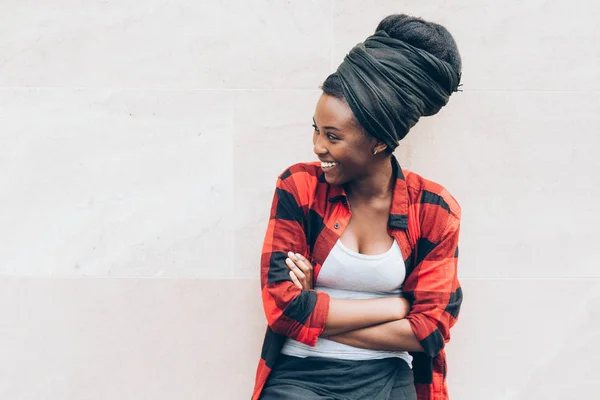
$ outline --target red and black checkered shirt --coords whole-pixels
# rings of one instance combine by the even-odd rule
[[[326,323],[330,299],[328,294],[320,291],[299,289],[292,283],[285,260],[289,250],[303,255],[314,265],[313,278],[315,282],[323,263],[349,222],[351,214],[344,188],[326,183],[319,161],[292,165],[278,177],[262,252],[261,265],[262,300],[268,324],[258,367],[252,400],[257,400],[287,337],[314,347]],[[450,329],[456,322],[463,296],[457,276],[458,242],[461,211],[457,201],[440,185],[402,168],[393,155],[391,159],[395,181],[387,230],[399,244],[406,265],[406,277],[402,290],[412,307],[407,318],[415,335],[422,345],[424,352],[411,352],[414,377],[419,400],[447,400],[445,345],[450,339]]]

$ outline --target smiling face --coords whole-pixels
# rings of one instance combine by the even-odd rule
[[[364,130],[356,120],[349,106],[345,101],[323,93],[317,103],[314,116],[313,151],[321,161],[321,165],[328,183],[339,185],[345,184],[354,180],[360,180],[370,175],[374,162],[373,150],[377,150],[380,153],[384,151],[386,146],[378,143],[376,139],[365,134]]]

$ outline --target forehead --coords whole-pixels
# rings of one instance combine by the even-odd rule
[[[314,115],[315,121],[320,125],[329,125],[337,127],[341,129],[348,128],[353,128],[355,119],[351,109],[345,101],[326,94],[322,94],[317,102]]]

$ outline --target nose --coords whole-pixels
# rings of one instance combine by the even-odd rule
[[[320,133],[315,132],[313,135],[313,152],[318,156],[323,156],[327,154],[328,152],[326,146],[324,145],[322,135],[318,134]]]

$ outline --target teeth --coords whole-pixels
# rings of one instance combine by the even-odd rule
[[[338,164],[337,162],[329,163],[325,162],[321,162],[322,167],[331,167]]]

